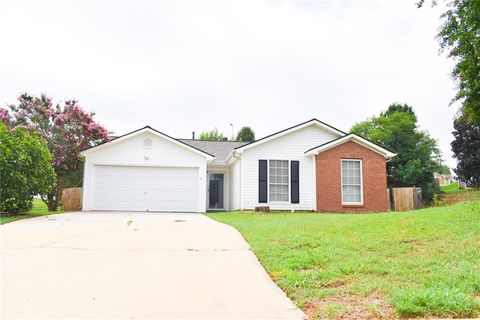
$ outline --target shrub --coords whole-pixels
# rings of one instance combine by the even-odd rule
[[[0,121],[4,122],[10,129],[25,128],[44,139],[53,157],[52,164],[55,174],[55,183],[48,193],[41,194],[42,198],[47,204],[49,211],[56,211],[60,201],[62,190],[70,184],[72,177],[77,185],[80,179],[78,172],[84,163],[77,154],[83,150],[97,144],[110,140],[107,130],[93,120],[94,113],[88,113],[80,107],[76,100],[68,100],[54,105],[52,99],[43,94],[39,98],[25,93],[19,96],[17,105],[9,105],[10,111],[0,108]]]
[[[16,214],[27,212],[32,208],[33,196],[42,193],[50,192],[53,186],[55,180],[55,176],[53,168],[51,164],[52,157],[45,142],[42,139],[22,128],[14,130],[8,130],[4,124],[0,123],[0,184],[1,188],[0,195],[0,211],[4,213]]]

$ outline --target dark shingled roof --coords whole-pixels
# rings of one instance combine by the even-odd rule
[[[249,142],[227,141],[209,141],[186,139],[176,139],[190,146],[210,154],[215,156],[215,161],[225,161],[232,150],[236,148],[244,145]]]

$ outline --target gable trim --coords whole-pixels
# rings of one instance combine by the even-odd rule
[[[109,141],[104,142],[86,149],[79,153],[81,157],[85,157],[86,155],[125,140],[133,136],[146,132],[148,132],[161,137],[177,145],[187,149],[195,153],[203,156],[212,161],[216,157],[204,151],[189,145],[155,129],[149,126],[144,127],[120,136],[113,139]]]
[[[315,155],[335,147],[349,141],[352,141],[383,156],[388,160],[397,155],[396,154],[372,142],[367,139],[353,133],[338,138],[305,151],[305,155]]]
[[[264,143],[296,131],[309,126],[313,124],[318,126],[332,133],[337,135],[342,136],[346,135],[346,133],[315,118],[309,120],[291,127],[287,128],[254,141],[233,149],[237,152],[241,153],[248,149]]]

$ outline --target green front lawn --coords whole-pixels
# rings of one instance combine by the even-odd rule
[[[48,212],[47,206],[43,202],[41,199],[34,199],[33,202],[33,207],[31,211],[25,214],[15,215],[6,214],[2,213],[0,215],[0,224],[3,224],[11,222],[22,219],[30,218],[47,215],[58,213],[61,213],[61,210],[57,210],[56,212]]]
[[[440,185],[440,190],[441,188],[442,193],[449,194],[467,194],[480,193],[480,189],[460,189],[458,185],[458,182],[453,182],[449,184]]]
[[[244,236],[271,277],[312,318],[335,318],[344,316],[353,318],[434,316],[439,317],[480,317],[480,201],[447,207],[433,208],[401,213],[364,214],[258,213],[237,212],[208,214],[212,218],[236,227]]]
[[[440,185],[440,190],[444,193],[456,193],[463,192],[467,189],[459,189],[458,182],[451,182],[453,183]]]

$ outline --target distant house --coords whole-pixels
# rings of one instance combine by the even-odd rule
[[[148,126],[83,151],[81,155],[85,160],[83,199],[83,210],[159,211],[200,212],[219,210],[249,210],[259,206],[267,206],[274,210],[309,210],[342,212],[349,211],[388,211],[387,192],[386,163],[395,154],[357,135],[343,132],[316,119],[312,119],[249,143],[226,141],[204,141],[189,139],[176,139]]]
[[[434,173],[434,177],[438,182],[441,185],[445,184],[449,184],[453,182],[454,181],[452,175],[450,174],[446,174]]]

